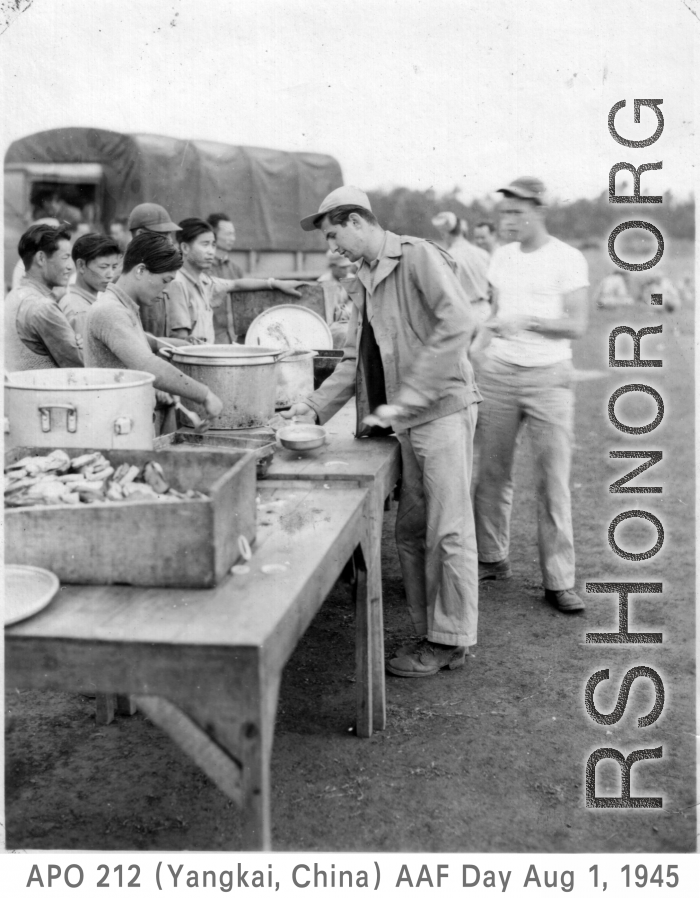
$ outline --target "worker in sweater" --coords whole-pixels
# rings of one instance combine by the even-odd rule
[[[146,371],[155,375],[155,389],[186,398],[201,405],[201,415],[209,420],[217,417],[223,409],[223,403],[207,387],[184,374],[168,362],[156,355],[158,343],[150,334],[146,334],[141,323],[140,311],[150,305],[173,279],[182,265],[182,255],[166,237],[157,233],[142,233],[131,240],[124,257],[123,270],[118,283],[111,283],[90,308],[87,319],[86,340],[86,364],[91,367],[124,368]]]

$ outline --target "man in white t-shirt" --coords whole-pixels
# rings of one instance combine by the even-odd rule
[[[584,255],[548,233],[545,222],[546,204],[544,184],[537,179],[523,176],[499,191],[503,196],[499,209],[503,234],[514,241],[494,250],[488,274],[493,290],[494,315],[485,323],[492,336],[479,367],[479,387],[483,396],[476,434],[480,463],[475,505],[480,580],[508,578],[512,576],[508,554],[514,453],[520,426],[526,421],[535,456],[539,553],[546,598],[562,612],[583,611],[584,603],[574,590],[575,566],[569,482],[573,434],[573,390],[570,340],[580,337],[586,329],[588,273]]]

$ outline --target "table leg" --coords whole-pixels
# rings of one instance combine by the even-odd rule
[[[132,697],[128,695],[107,693],[96,693],[96,710],[95,717],[97,725],[108,725],[114,720],[115,714],[127,715],[131,716],[136,713],[136,705]]]
[[[183,711],[176,703],[159,696],[139,696],[136,700],[137,705],[150,721],[166,732],[181,749],[186,754],[201,768],[228,797],[240,805],[242,800],[241,775],[241,765],[224,751],[202,728],[192,717]]]
[[[137,708],[133,697],[127,694],[118,694],[116,697],[116,712],[121,715],[132,716],[136,713]]]
[[[271,850],[271,815],[270,811],[271,785],[270,765],[276,713],[280,681],[278,676],[274,682],[262,687],[255,708],[251,708],[250,719],[242,726],[242,734],[246,744],[243,781],[243,850]]]
[[[270,676],[265,683],[256,677],[235,708],[227,702],[225,689],[210,690],[208,695],[198,695],[194,703],[191,696],[169,699],[153,696],[136,696],[137,704],[149,718],[170,736],[242,811],[242,851],[271,850],[271,823],[270,804],[271,788],[270,765],[276,711],[280,680],[279,676]]]
[[[95,697],[95,720],[97,725],[104,726],[110,724],[114,719],[117,703],[117,695],[110,693],[97,693]]]
[[[355,642],[356,674],[356,734],[360,737],[367,738],[373,734],[373,715],[372,711],[373,697],[372,680],[373,676],[372,653],[373,640],[371,614],[371,599],[368,587],[368,577],[364,554],[361,546],[357,546],[354,555],[355,578],[353,590],[355,601]]]
[[[373,726],[375,730],[383,730],[386,726],[385,660],[384,652],[383,605],[382,589],[381,556],[384,498],[376,489],[369,495],[368,534],[368,542],[366,555],[368,588],[370,600],[370,645],[372,674],[371,679],[373,695],[372,706]]]

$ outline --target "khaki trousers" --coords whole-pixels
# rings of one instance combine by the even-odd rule
[[[470,494],[473,442],[477,413],[476,403],[457,412],[420,425],[398,435],[402,453],[402,484],[396,526],[397,545],[409,610],[417,635],[427,635],[429,640],[449,645],[470,646],[476,643],[478,611],[478,566],[474,522]]]
[[[478,383],[483,399],[480,409],[476,438],[479,466],[474,502],[479,559],[484,562],[496,562],[508,558],[513,487],[513,465],[518,432],[525,421],[534,452],[539,556],[545,589],[554,590],[568,589],[574,586],[575,566],[569,480],[571,464],[574,400],[571,363],[566,361],[543,367],[516,366],[491,358],[483,358],[478,368]]]

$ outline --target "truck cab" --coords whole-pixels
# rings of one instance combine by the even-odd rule
[[[13,163],[4,167],[4,282],[7,289],[11,285],[13,271],[18,260],[17,245],[21,234],[36,220],[45,217],[57,218],[61,222],[75,223],[82,220],[99,231],[103,201],[102,192],[103,170],[101,165],[93,163],[44,164],[36,163]]]

